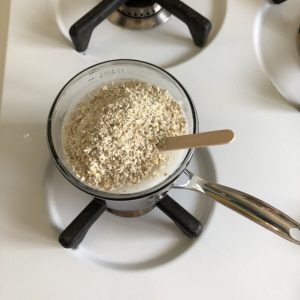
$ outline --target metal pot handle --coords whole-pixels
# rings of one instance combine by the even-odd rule
[[[222,204],[262,226],[280,236],[292,242],[300,245],[300,224],[282,212],[268,204],[252,196],[240,191],[215,183],[211,183],[204,180],[203,179],[187,170],[185,170],[185,174],[189,177],[186,183],[178,185],[174,185],[174,188],[182,188],[200,192],[205,194]]]

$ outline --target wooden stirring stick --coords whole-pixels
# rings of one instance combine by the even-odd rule
[[[167,137],[164,142],[160,148],[162,151],[182,149],[192,148],[196,148],[215,145],[225,144],[230,142],[234,140],[234,132],[230,130],[226,129],[224,130],[219,130],[201,133],[171,137]]]

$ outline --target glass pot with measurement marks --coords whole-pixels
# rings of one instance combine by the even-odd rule
[[[194,153],[194,149],[187,150],[173,172],[169,174],[158,183],[142,190],[127,192],[109,192],[89,186],[77,177],[68,163],[63,147],[63,126],[68,115],[84,97],[102,86],[121,81],[132,80],[143,81],[166,90],[182,105],[186,117],[188,133],[196,133],[198,129],[198,119],[195,107],[189,95],[180,82],[169,73],[162,69],[152,64],[140,61],[122,59],[100,63],[90,67],[73,77],[60,91],[53,104],[49,114],[47,127],[48,143],[51,155],[59,171],[71,184],[94,197],[94,204],[99,208],[94,208],[79,222],[75,222],[70,239],[82,239],[89,228],[87,224],[94,220],[93,215],[99,215],[106,209],[117,215],[127,217],[138,216],[148,212],[155,207],[171,188],[187,189],[206,194],[215,200],[279,235],[293,242],[300,244],[299,238],[294,235],[299,233],[300,226],[297,222],[275,208],[260,200],[245,193],[214,183],[210,183],[187,170],[188,165]],[[179,184],[175,181],[182,173],[186,174],[186,182]]]

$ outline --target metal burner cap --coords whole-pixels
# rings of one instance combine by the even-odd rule
[[[129,6],[125,4],[118,8],[119,12],[128,17],[143,18],[152,16],[159,12],[162,8],[158,4],[150,5],[152,6],[142,7]]]
[[[155,4],[147,6],[140,7],[136,6],[132,6],[125,4],[121,6],[114,12],[113,12],[109,18],[110,21],[120,26],[131,29],[147,29],[152,28],[165,22],[168,20],[171,14],[159,5],[155,3]]]

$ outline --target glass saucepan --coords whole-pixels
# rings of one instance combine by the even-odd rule
[[[94,204],[98,203],[98,210],[92,205],[90,210],[80,222],[75,220],[63,238],[71,240],[82,240],[93,221],[106,209],[120,216],[136,216],[150,211],[166,194],[169,190],[173,188],[194,190],[208,195],[213,199],[279,235],[295,243],[300,244],[300,225],[290,217],[264,202],[254,197],[240,191],[214,183],[208,182],[186,169],[194,153],[194,149],[189,149],[184,159],[177,169],[160,183],[143,191],[129,194],[123,193],[112,193],[93,188],[79,180],[74,174],[68,164],[63,148],[63,128],[65,120],[77,104],[89,94],[102,86],[115,82],[129,80],[141,80],[168,90],[173,97],[182,104],[187,120],[189,133],[196,133],[198,129],[198,120],[196,110],[190,97],[182,85],[170,74],[157,66],[141,61],[123,59],[104,62],[90,67],[73,77],[61,90],[55,100],[50,110],[47,127],[49,149],[57,168],[68,181],[81,190],[95,197]],[[186,174],[186,183],[176,184],[176,180],[182,173]]]

